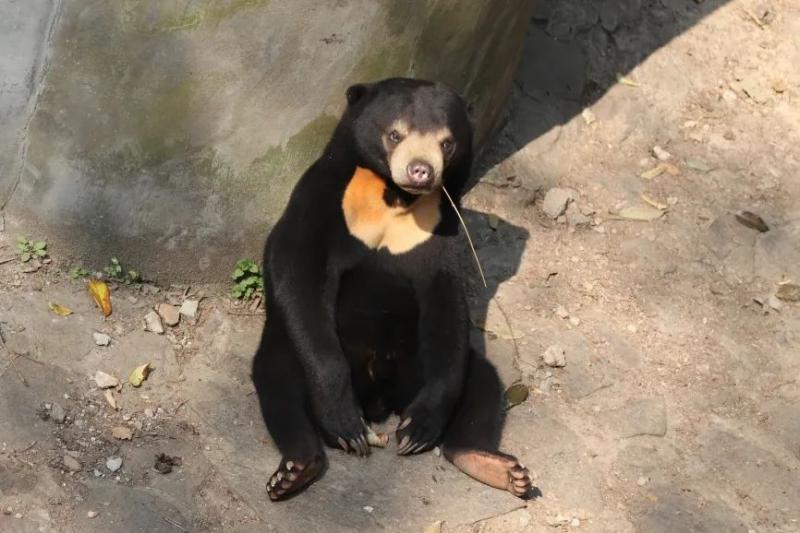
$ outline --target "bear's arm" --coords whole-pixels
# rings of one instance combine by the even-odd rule
[[[469,352],[469,312],[456,253],[452,248],[450,239],[442,239],[435,244],[435,259],[429,262],[430,273],[417,280],[416,289],[419,307],[418,340],[418,350],[423,367],[425,384],[419,394],[418,400],[428,403],[430,408],[442,411],[443,416],[447,417],[460,396]]]

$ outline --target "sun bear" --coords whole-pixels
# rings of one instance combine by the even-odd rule
[[[401,417],[396,433],[398,455],[418,454],[441,444],[445,457],[474,479],[524,498],[532,488],[529,472],[515,457],[498,451],[503,417],[502,386],[494,366],[470,347],[468,306],[461,276],[475,266],[461,263],[463,240],[457,215],[445,196],[445,188],[457,205],[471,172],[473,132],[466,105],[456,93],[440,83],[396,77],[371,84],[356,84],[346,91],[347,106],[324,151],[296,184],[285,211],[268,236],[263,259],[267,318],[251,374],[268,430],[283,457],[266,488],[273,502],[296,494],[321,476],[326,460],[322,443],[361,456],[368,456],[367,423],[386,420],[393,412]]]

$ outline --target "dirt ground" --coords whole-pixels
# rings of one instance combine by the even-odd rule
[[[800,532],[800,306],[780,283],[800,281],[800,6],[793,0],[713,2],[656,0],[630,3],[638,8],[614,25],[613,14],[594,15],[586,2],[545,3],[534,19],[506,128],[484,155],[481,177],[465,200],[465,212],[490,288],[484,292],[474,276],[475,343],[483,344],[507,383],[522,382],[531,390],[527,400],[508,411],[504,445],[533,470],[541,496],[526,503],[467,479],[436,453],[399,459],[392,449],[378,450],[366,461],[331,451],[327,474],[302,496],[281,504],[269,504],[263,485],[280,459],[261,422],[248,374],[261,326],[261,313],[231,303],[222,287],[113,287],[113,314],[105,320],[87,294],[84,281],[72,279],[57,257],[37,270],[14,259],[16,237],[0,231],[0,487],[1,532],[180,531],[687,531]],[[181,304],[185,298],[200,299],[199,314],[159,335],[142,329],[143,317],[158,303]],[[125,379],[134,367],[149,362],[155,369],[139,389],[127,385],[113,395],[119,409],[113,410],[93,379],[98,370]],[[165,475],[153,467],[158,453],[182,459]],[[75,311],[62,318],[47,308],[53,302]],[[768,231],[740,215],[742,209],[760,216]],[[109,346],[96,346],[95,331],[111,336]]]

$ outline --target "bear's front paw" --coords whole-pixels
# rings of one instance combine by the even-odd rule
[[[447,420],[440,410],[433,410],[423,405],[412,405],[405,412],[396,432],[398,447],[397,454],[402,455],[414,454],[429,450],[436,444],[443,432]]]
[[[358,410],[355,406],[337,405],[325,410],[322,414],[320,424],[326,441],[333,447],[339,447],[349,453],[353,453],[360,456],[366,456],[370,454],[370,447],[367,442],[366,433],[367,427]]]

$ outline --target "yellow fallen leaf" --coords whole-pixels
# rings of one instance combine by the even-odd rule
[[[105,317],[108,317],[112,312],[112,307],[111,303],[110,290],[105,282],[100,280],[96,280],[92,279],[86,284],[89,292]]]
[[[665,204],[653,199],[642,192],[641,196],[642,200],[659,210],[665,210],[668,206]]]
[[[109,405],[113,410],[117,410],[118,409],[115,397],[114,397],[113,393],[110,389],[106,389],[104,394],[106,400]]]
[[[123,426],[119,426],[112,428],[112,436],[117,439],[122,440],[132,440],[133,434],[132,430],[130,428]]]
[[[425,529],[423,533],[441,533],[443,524],[444,522],[440,520],[431,524],[427,527]]]
[[[151,369],[149,362],[134,369],[129,376],[128,381],[131,385],[135,387],[139,387],[147,377]]]
[[[51,302],[49,305],[49,309],[58,315],[64,317],[71,315],[74,312],[70,308]]]

